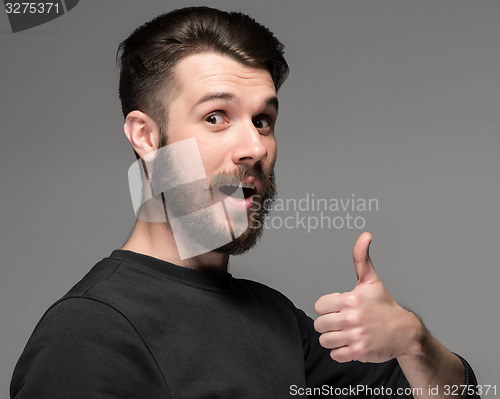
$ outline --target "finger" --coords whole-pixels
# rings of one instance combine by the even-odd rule
[[[348,345],[350,341],[349,335],[345,332],[341,331],[336,331],[334,332],[328,332],[321,334],[319,338],[319,342],[321,346],[328,349],[339,348]]]
[[[368,282],[378,281],[379,280],[369,256],[369,247],[373,237],[370,233],[366,232],[360,235],[356,242],[354,246],[353,252],[353,256],[354,264],[359,283]]]
[[[358,360],[353,357],[352,349],[348,346],[344,346],[339,348],[335,348],[330,351],[330,357],[334,360],[340,363],[348,362],[354,360]]]
[[[341,310],[341,302],[342,294],[338,293],[334,293],[326,295],[319,298],[315,304],[315,311],[320,315],[329,313],[338,312]]]
[[[345,324],[342,316],[338,313],[329,313],[324,315],[317,318],[314,323],[315,330],[320,333],[322,333],[342,330]]]

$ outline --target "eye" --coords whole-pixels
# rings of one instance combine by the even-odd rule
[[[265,115],[261,115],[255,118],[254,117],[253,123],[255,127],[263,133],[269,133],[271,129],[272,124],[270,118]]]
[[[212,125],[218,125],[222,124],[226,122],[223,114],[222,114],[218,111],[208,115],[205,119],[206,122]]]

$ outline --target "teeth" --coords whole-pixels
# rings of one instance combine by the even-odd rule
[[[255,189],[255,184],[253,183],[243,183],[242,181],[241,186],[246,188]]]
[[[255,189],[255,184],[253,183],[247,183],[241,182],[238,184],[232,183],[227,185],[227,186],[238,187],[246,188]]]

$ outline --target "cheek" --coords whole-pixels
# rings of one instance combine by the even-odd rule
[[[213,172],[219,173],[223,167],[229,155],[229,148],[225,145],[223,141],[219,142],[215,140],[206,140],[201,137],[196,137],[197,142],[203,164],[208,175]]]
[[[167,144],[172,144],[184,140],[194,137],[196,137],[196,130],[192,128],[186,123],[180,123],[176,120],[177,121],[169,121],[167,126],[166,133],[168,141]]]
[[[275,137],[269,137],[269,139],[265,144],[267,149],[268,155],[267,154],[266,164],[268,163],[273,168],[276,160],[277,150],[276,142],[274,138]]]

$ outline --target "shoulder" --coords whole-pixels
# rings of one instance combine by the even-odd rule
[[[42,317],[35,329],[35,334],[38,330],[50,327],[50,329],[59,331],[59,336],[66,331],[83,334],[87,329],[91,329],[95,326],[107,327],[109,328],[118,327],[122,328],[130,323],[126,316],[118,309],[105,301],[85,296],[77,296],[67,295],[58,301],[49,308]]]
[[[42,317],[35,328],[26,346],[21,358],[32,359],[29,361],[50,361],[57,358],[61,363],[68,362],[90,360],[89,352],[97,353],[101,351],[113,351],[119,354],[122,350],[122,345],[142,346],[141,338],[138,332],[126,316],[112,306],[104,302],[85,297],[75,297],[67,296],[50,307]]]
[[[16,366],[13,376],[11,388],[13,393],[19,393],[19,397],[59,398],[66,397],[91,397],[104,388],[111,392],[119,386],[126,397],[136,398],[137,389],[144,389],[145,383],[149,383],[152,390],[163,389],[163,379],[150,350],[132,323],[120,312],[109,304],[90,298],[69,296],[57,302],[46,312],[36,327],[25,348]],[[122,382],[124,374],[131,376],[130,381],[126,383]],[[29,396],[35,391],[36,396]]]
[[[106,257],[93,266],[89,272],[76,284],[74,285],[62,299],[72,297],[83,296],[85,295],[96,286],[103,282],[107,281],[110,277],[114,275],[118,269],[125,263],[120,259],[110,257]]]

